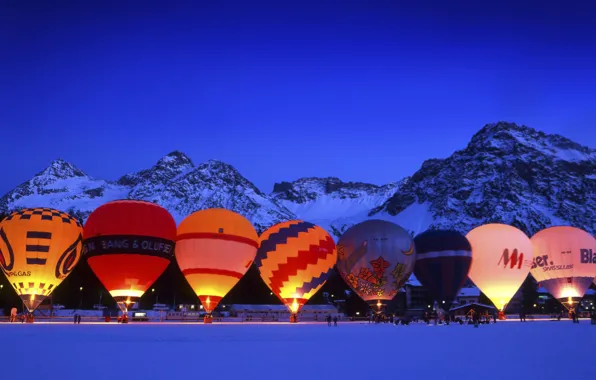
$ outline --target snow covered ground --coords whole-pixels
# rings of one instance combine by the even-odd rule
[[[431,379],[501,379],[505,380],[594,379],[596,368],[593,351],[596,334],[596,327],[585,321],[575,325],[568,321],[552,321],[519,323],[511,321],[475,328],[471,326],[428,326],[421,324],[402,326],[349,323],[330,328],[323,324],[215,324],[211,325],[166,323],[121,325],[117,324],[0,324],[1,354],[6,363],[5,373],[12,376],[21,373],[30,378],[50,378],[86,380],[107,379],[123,376],[137,379],[196,378],[261,380],[366,379],[375,378],[420,380]]]

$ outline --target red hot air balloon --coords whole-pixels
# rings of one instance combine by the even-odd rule
[[[83,250],[89,266],[115,300],[122,311],[126,313],[128,310],[163,273],[173,258],[176,233],[176,223],[167,210],[158,205],[146,201],[122,200],[105,203],[91,213],[84,226]]]

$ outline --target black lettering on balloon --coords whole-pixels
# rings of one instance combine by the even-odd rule
[[[63,279],[73,270],[75,266],[78,262],[82,254],[82,250],[79,245],[80,245],[82,241],[82,237],[80,234],[77,238],[60,256],[57,262],[55,269],[55,277],[58,279]]]
[[[27,277],[31,276],[31,271],[17,271],[13,272],[6,272],[6,275],[8,278],[13,277]]]
[[[110,254],[137,254],[162,257],[170,259],[173,255],[175,245],[174,241],[166,239],[155,237],[132,235],[108,235],[89,238],[83,241],[83,254],[88,257]]]

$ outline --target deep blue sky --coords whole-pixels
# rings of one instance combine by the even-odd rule
[[[196,163],[212,158],[229,162],[264,191],[270,191],[274,182],[306,176],[332,176],[381,184],[412,174],[426,158],[444,157],[465,146],[473,134],[485,124],[504,119],[566,136],[591,147],[596,146],[596,37],[595,8],[586,1],[515,1],[410,1],[414,6],[396,0],[338,1],[218,1],[186,3],[138,1],[125,6],[106,1],[14,1],[0,1],[0,124],[3,162],[0,193],[5,193],[61,156],[96,178],[115,179],[125,173],[146,168],[173,149],[186,152]]]

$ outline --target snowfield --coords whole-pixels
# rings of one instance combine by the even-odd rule
[[[388,324],[346,323],[334,328],[323,324],[185,324],[166,323],[121,325],[117,324],[19,324],[0,323],[1,353],[8,367],[4,372],[8,375],[24,374],[29,378],[52,378],[85,380],[106,379],[123,376],[136,379],[200,378],[260,380],[327,379],[444,379],[508,379],[542,380],[553,379],[594,379],[596,368],[593,351],[596,334],[596,327],[584,320],[578,325],[566,320],[521,323],[510,321],[475,328],[467,325],[429,326],[422,324],[395,326]]]

